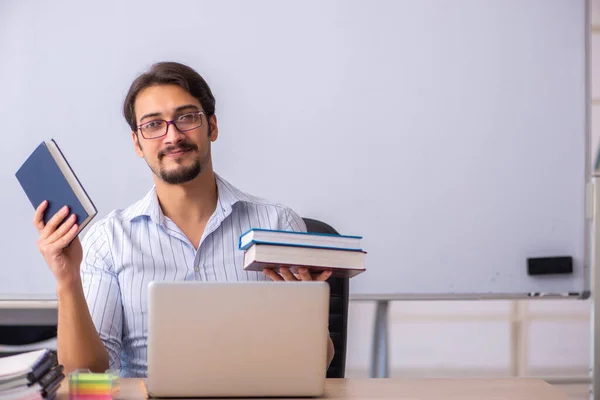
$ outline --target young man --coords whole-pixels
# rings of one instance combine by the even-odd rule
[[[154,186],[141,200],[126,208],[115,210],[92,226],[81,243],[76,238],[69,247],[65,246],[75,237],[76,221],[67,208],[59,212],[44,226],[43,217],[47,203],[42,203],[35,212],[34,223],[39,233],[38,247],[56,278],[58,302],[58,357],[68,372],[81,367],[101,372],[109,368],[119,369],[123,377],[146,377],[147,335],[147,284],[154,280],[168,281],[187,280],[209,281],[292,280],[325,280],[331,275],[330,270],[314,276],[304,269],[296,276],[283,268],[277,273],[267,270],[261,273],[243,271],[243,252],[237,249],[238,237],[251,227],[302,231],[306,230],[303,220],[289,208],[241,192],[213,171],[211,156],[211,143],[218,139],[219,132],[215,110],[215,100],[207,84],[199,74],[187,66],[171,62],[157,63],[133,82],[124,102],[124,116],[131,129],[134,148],[139,157],[144,159],[153,173]],[[333,357],[333,343],[328,339],[328,365]],[[56,229],[66,217],[67,222]]]

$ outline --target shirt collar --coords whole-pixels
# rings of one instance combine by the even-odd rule
[[[252,197],[244,193],[215,173],[215,179],[217,186],[217,191],[218,197],[217,202],[217,206],[215,210],[215,216],[221,221],[225,219],[233,210],[233,206],[238,202],[252,202]],[[139,201],[132,206],[128,215],[129,222],[138,218],[147,216],[150,220],[159,225],[164,225],[165,217],[160,206],[156,192],[156,188],[154,185],[151,190]]]

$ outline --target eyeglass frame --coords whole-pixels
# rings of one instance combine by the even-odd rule
[[[137,126],[138,132],[147,140],[152,140],[161,138],[165,136],[168,132],[170,125],[174,125],[175,128],[181,133],[190,131],[198,128],[202,126],[202,115],[206,116],[205,111],[193,111],[191,112],[183,113],[171,120],[155,119],[144,123]],[[179,129],[176,123],[175,124],[176,119],[184,115],[188,115],[189,114],[196,114],[200,115],[200,125],[196,126],[196,127],[184,130]],[[146,137],[143,132],[141,126],[151,122],[163,122],[167,123],[165,131],[162,135],[154,137]]]

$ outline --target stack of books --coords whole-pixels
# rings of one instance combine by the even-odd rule
[[[53,398],[65,377],[63,370],[63,366],[58,364],[57,356],[55,352],[47,349],[42,349],[0,358],[0,399],[7,400],[28,400]]]
[[[366,253],[361,247],[361,241],[362,237],[330,234],[312,233],[258,229],[252,229],[239,236],[239,248],[244,251],[244,269],[250,271],[261,271],[265,268],[276,269],[280,267],[288,267],[292,273],[297,273],[298,267],[306,267],[315,272],[330,269],[333,277],[351,278],[365,271],[365,259]]]

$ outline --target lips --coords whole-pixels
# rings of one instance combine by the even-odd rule
[[[170,152],[165,155],[167,156],[177,156],[182,155],[189,152],[191,150],[177,150],[179,151]]]
[[[172,146],[168,146],[170,147],[164,149],[159,155],[159,159],[161,159],[166,156],[173,157],[178,157],[184,155],[189,152],[193,150],[197,150],[195,146],[186,144],[182,144],[182,145],[176,147]]]

